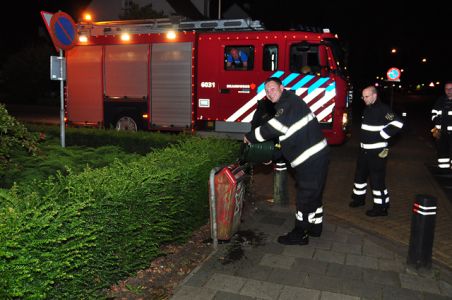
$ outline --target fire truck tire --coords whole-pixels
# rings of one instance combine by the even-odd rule
[[[115,127],[117,131],[136,131],[138,130],[138,126],[136,121],[134,117],[126,115],[122,116],[120,116],[115,123]]]

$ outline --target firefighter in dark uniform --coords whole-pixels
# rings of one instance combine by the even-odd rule
[[[433,135],[436,140],[437,148],[437,156],[438,168],[447,172],[449,172],[451,168],[452,148],[452,80],[445,83],[445,94],[437,99],[432,109],[432,120],[434,124],[434,128],[432,130]]]
[[[267,98],[262,99],[257,101],[257,107],[255,112],[251,121],[251,130],[254,131],[257,127],[261,126],[267,122],[274,117],[276,112],[275,109],[275,104]],[[280,153],[279,148],[278,140],[277,138],[273,140],[276,145],[272,159],[269,163],[274,162],[281,163],[285,165],[284,161]]]
[[[367,189],[367,181],[370,177],[370,182],[373,200],[373,208],[366,211],[366,215],[370,217],[383,216],[388,216],[389,200],[389,196],[385,181],[386,166],[388,151],[388,139],[400,131],[403,126],[402,120],[392,112],[391,108],[379,100],[377,90],[374,86],[369,86],[362,90],[362,98],[366,105],[366,107],[363,112],[360,136],[360,149],[357,161],[352,196],[352,200],[349,205],[351,207],[357,207],[365,205],[365,201]]]
[[[268,99],[275,104],[276,115],[264,124],[244,136],[244,143],[256,143],[279,138],[282,156],[288,161],[295,172],[296,185],[297,191],[296,202],[295,226],[292,231],[278,238],[278,243],[289,245],[306,245],[309,241],[308,235],[315,236],[320,236],[323,217],[322,196],[327,174],[329,159],[329,148],[316,118],[306,103],[292,92],[285,90],[279,78],[271,77],[265,81],[265,91]]]
[[[276,112],[274,107],[274,103],[273,103],[265,97],[264,99],[257,101],[257,107],[255,112],[251,121],[251,129],[253,130],[262,125],[268,121],[272,118],[273,118]]]

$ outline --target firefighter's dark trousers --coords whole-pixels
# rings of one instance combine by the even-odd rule
[[[371,191],[374,205],[383,208],[389,208],[389,197],[385,182],[386,167],[387,157],[381,158],[378,155],[382,149],[374,150],[368,150],[360,149],[357,161],[355,174],[354,185],[352,195],[352,199],[357,202],[365,202],[367,187],[367,182],[369,178],[370,180]]]
[[[450,169],[451,167],[452,144],[452,133],[447,133],[442,130],[441,133],[440,137],[437,142],[438,164],[438,168],[443,169]]]
[[[296,228],[303,230],[318,236],[321,234],[322,228],[323,216],[322,197],[327,175],[329,160],[328,156],[325,155],[320,157],[306,161],[300,165],[294,168],[295,172],[296,186],[297,195],[296,196],[296,220],[295,224]]]

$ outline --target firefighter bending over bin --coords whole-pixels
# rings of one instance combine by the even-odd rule
[[[281,146],[281,153],[285,160],[289,162],[295,173],[296,187],[297,191],[296,200],[295,226],[292,231],[278,238],[279,243],[287,245],[308,245],[310,236],[320,236],[322,231],[323,210],[322,203],[322,195],[327,175],[329,159],[329,147],[316,118],[306,103],[292,92],[285,90],[280,79],[272,76],[265,81],[265,90],[268,100],[275,104],[275,113],[274,117],[245,135],[244,142],[249,144],[267,141],[278,138]]]

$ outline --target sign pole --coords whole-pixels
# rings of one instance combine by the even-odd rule
[[[60,129],[61,147],[65,148],[65,132],[64,111],[64,79],[63,75],[60,81]],[[60,56],[59,57],[61,61],[60,68],[60,74],[64,74],[64,68],[63,70],[64,64],[63,65],[64,60],[64,56],[63,51],[61,48],[59,51]]]
[[[64,50],[68,50],[74,47],[77,36],[77,31],[75,22],[68,14],[60,11],[54,14],[42,11],[41,10],[41,15],[50,34],[53,43],[57,50],[59,48],[59,57],[55,57],[59,62],[59,70],[52,70],[52,65],[53,59],[51,56],[51,80],[60,80],[60,128],[61,146],[65,148],[65,132],[64,109],[64,81],[66,78],[66,69],[64,55]],[[52,72],[59,72],[59,75]]]
[[[394,85],[392,82],[390,85],[390,105],[391,109],[393,109],[394,97]]]

